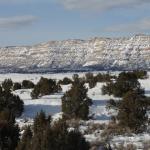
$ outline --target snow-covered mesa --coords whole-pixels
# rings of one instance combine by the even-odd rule
[[[38,44],[33,46],[23,46],[17,47],[13,46],[0,48],[1,57],[0,60],[0,72],[19,72],[23,71],[28,72],[42,72],[51,71],[58,70],[56,71],[63,70],[75,70],[98,69],[116,69],[120,70],[125,69],[129,70],[132,69],[150,69],[150,36],[146,35],[136,35],[130,38],[94,38],[87,40],[72,40],[56,41],[52,41],[45,43]]]

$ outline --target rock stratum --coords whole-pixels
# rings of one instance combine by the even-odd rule
[[[56,41],[52,41],[45,43],[38,44],[33,46],[13,46],[0,48],[0,55],[1,53],[0,62],[0,72],[38,72],[61,71],[68,71],[99,70],[130,70],[141,69],[150,70],[150,36],[146,35],[136,35],[130,38],[95,38],[87,40],[72,40]]]

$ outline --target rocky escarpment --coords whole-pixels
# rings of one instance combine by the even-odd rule
[[[42,72],[51,71],[58,70],[56,71],[63,70],[84,70],[88,69],[101,70],[106,70],[111,69],[122,70],[143,69],[150,70],[150,36],[142,35],[137,35],[130,38],[95,38],[87,40],[75,40],[53,41],[32,46],[12,47],[8,47],[0,48],[0,55],[1,53],[0,62],[0,72],[17,72],[21,71],[28,72]]]

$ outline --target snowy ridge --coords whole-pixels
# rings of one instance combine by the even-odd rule
[[[95,70],[112,69],[122,70],[143,69],[150,70],[150,36],[144,35],[136,35],[130,38],[95,38],[87,40],[75,40],[53,41],[32,46],[8,47],[0,48],[1,57],[0,60],[0,72],[42,72],[60,70],[70,70],[68,71],[77,70],[82,70],[91,69]]]

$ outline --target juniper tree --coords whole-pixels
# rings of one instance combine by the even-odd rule
[[[88,73],[84,76],[86,76],[86,82],[89,83],[89,88],[94,88],[95,87],[97,82],[95,77],[94,77],[93,73]]]
[[[35,88],[34,87],[34,83],[31,81],[27,80],[23,80],[22,83],[22,88],[27,89]]]
[[[19,140],[19,127],[13,123],[1,118],[0,119],[0,149],[3,150],[15,150],[16,147]]]
[[[66,85],[73,83],[72,82],[72,80],[70,78],[66,77],[64,79],[59,81],[59,84]]]
[[[139,94],[143,94],[144,92],[144,90],[142,89],[137,77],[136,74],[129,72],[125,73],[127,72],[122,72],[122,74],[121,72],[115,82],[113,81],[107,82],[102,88],[102,93],[105,94],[114,95],[116,97],[122,97],[129,91],[135,91],[139,93]]]
[[[88,119],[89,115],[89,106],[93,105],[92,104],[92,100],[87,96],[87,91],[89,90],[85,87],[84,82],[81,81],[78,77],[77,75],[75,78],[74,76],[74,81],[72,86],[70,90],[66,92],[62,98],[62,110],[65,116],[69,117],[70,118],[77,118],[85,120]]]
[[[16,90],[21,89],[21,84],[17,82],[15,82],[13,86],[13,90],[15,91]]]
[[[138,131],[143,130],[148,120],[147,112],[148,110],[148,98],[143,95],[141,95],[135,92],[129,91],[123,98],[119,106],[119,109],[117,117],[121,126],[125,126],[128,127],[134,131]]]
[[[118,120],[118,124],[122,127],[129,128],[134,132],[139,132],[144,131],[142,130],[146,128],[145,127],[148,121],[148,118],[147,113],[150,106],[150,98],[147,97],[143,95],[138,93],[135,91],[130,91],[126,93],[122,99],[123,100],[110,100],[108,103],[109,108],[111,108],[117,110],[118,114],[117,112],[116,119]]]
[[[40,81],[35,85],[33,91],[32,90],[31,96],[33,99],[36,98],[40,97],[44,95],[48,95],[53,93],[56,92],[60,91],[61,89],[60,85],[56,83],[56,81],[52,79],[49,79],[41,77]]]
[[[25,129],[20,142],[18,143],[17,150],[25,150],[33,148],[31,146],[32,142],[31,144],[32,136],[33,136],[32,133],[30,126],[27,126]]]
[[[13,95],[12,93],[8,92],[4,92],[6,91],[2,92],[2,95],[0,95],[0,112],[8,110],[9,111],[16,117],[19,117],[22,113],[24,109],[24,104],[22,100],[21,100],[19,96]]]
[[[11,79],[5,79],[2,83],[2,88],[7,92],[9,92],[11,89],[13,85],[13,83]]]

